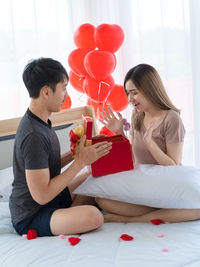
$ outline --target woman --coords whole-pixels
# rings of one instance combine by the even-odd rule
[[[171,102],[167,94],[158,72],[152,66],[145,64],[141,64],[129,70],[125,77],[124,86],[130,104],[134,107],[131,124],[130,139],[132,145],[135,167],[139,164],[155,164],[168,166],[169,165],[181,165],[182,152],[185,130],[179,114],[180,112]],[[132,204],[112,200],[96,198],[96,200],[99,206],[109,214],[104,215],[104,220],[108,222],[148,222],[154,219],[159,219],[170,222],[177,222],[194,220],[200,218],[200,211],[196,209],[160,209],[151,207]],[[123,129],[123,119],[120,113],[118,113],[118,119],[114,114],[111,109],[105,110],[101,117],[105,118],[102,122],[106,127],[117,134],[124,134]]]

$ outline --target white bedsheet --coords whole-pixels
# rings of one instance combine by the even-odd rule
[[[105,223],[100,229],[84,234],[80,235],[81,242],[75,246],[71,246],[67,239],[60,239],[57,237],[44,237],[31,240],[25,240],[20,236],[15,233],[10,222],[10,216],[8,207],[8,203],[0,203],[0,266],[5,267],[46,266],[51,267],[55,266],[86,267],[149,267],[180,267],[184,266],[191,267],[200,267],[200,221],[172,224],[163,224],[156,226],[149,223],[131,223],[127,224],[117,223]],[[134,241],[124,241],[120,240],[121,234],[128,234],[134,236]],[[167,234],[162,238],[156,236],[161,233]],[[162,248],[168,248],[169,252],[162,252]]]

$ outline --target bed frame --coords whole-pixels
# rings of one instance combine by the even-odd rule
[[[83,106],[81,107],[73,108],[65,110],[52,114],[50,118],[52,125],[58,136],[61,146],[61,152],[66,151],[66,147],[70,148],[68,143],[67,145],[68,138],[66,138],[70,129],[74,123],[80,122],[82,114],[86,114],[90,116],[93,120],[93,135],[96,135],[98,132],[98,130],[95,118],[94,110],[92,106]],[[14,140],[15,136],[21,117],[5,120],[0,120],[0,151],[5,151],[4,156],[0,160],[0,169],[6,168],[12,166],[12,162],[13,150]]]
[[[96,124],[94,111],[92,106],[84,106],[82,107],[73,108],[54,113],[51,115],[50,119],[52,122],[53,127],[57,127],[62,126],[67,124],[71,124],[80,121],[82,114],[86,114],[93,118],[94,124],[94,130],[96,134],[97,132],[97,126]],[[12,136],[16,133],[21,117],[17,117],[19,118],[15,118],[6,120],[0,120],[0,140],[7,138],[10,136]]]

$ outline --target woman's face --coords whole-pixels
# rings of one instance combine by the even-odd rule
[[[147,98],[141,90],[138,90],[135,85],[133,81],[132,80],[128,80],[125,85],[125,88],[127,93],[129,104],[130,104],[138,111],[144,112],[149,110],[148,109],[150,105],[150,103]]]

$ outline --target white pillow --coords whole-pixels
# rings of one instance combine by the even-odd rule
[[[12,189],[12,183],[14,179],[13,172],[13,168],[11,167],[8,168],[0,170],[0,202],[4,202],[9,201],[9,197],[11,193]]]
[[[77,188],[74,192],[76,194],[85,195],[116,200],[136,204],[160,208],[166,208],[189,209],[200,208],[200,169],[189,166],[170,166],[148,165],[141,165],[136,169],[122,172],[99,177],[99,178],[88,177],[86,181]]]
[[[16,233],[11,222],[11,217],[10,213],[9,206],[8,202],[0,202],[0,234],[12,233]]]

